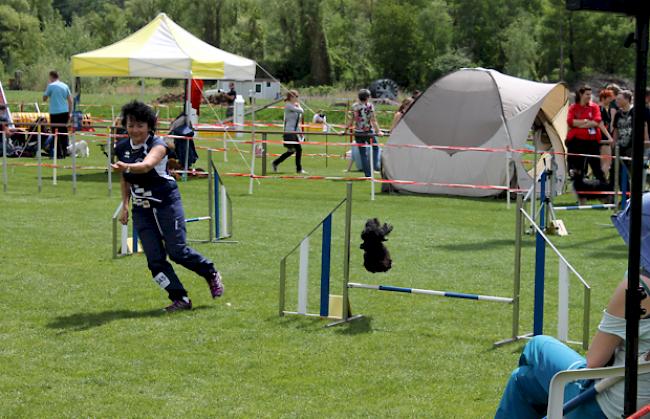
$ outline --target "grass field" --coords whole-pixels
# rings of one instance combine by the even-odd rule
[[[214,260],[224,277],[226,292],[222,298],[213,302],[204,281],[185,269],[176,267],[194,302],[195,310],[168,316],[160,310],[167,302],[164,294],[152,281],[143,255],[111,260],[111,216],[120,199],[117,190],[109,198],[103,170],[88,170],[79,175],[77,194],[72,194],[70,171],[59,170],[59,185],[51,185],[51,169],[45,169],[44,191],[37,193],[36,168],[19,166],[10,160],[8,192],[0,194],[1,281],[3,285],[0,360],[0,417],[392,417],[479,418],[492,417],[506,381],[518,358],[522,343],[493,349],[493,342],[510,336],[511,306],[488,303],[351,289],[352,312],[366,314],[365,320],[333,328],[324,328],[325,320],[277,316],[279,260],[345,196],[344,182],[263,179],[249,196],[247,178],[224,177],[233,200],[235,244],[197,244],[193,247]],[[512,295],[514,244],[514,206],[508,209],[503,200],[380,194],[371,202],[367,183],[354,183],[351,277],[352,281],[503,296]],[[571,234],[552,240],[592,286],[592,335],[603,308],[626,267],[626,248],[609,221],[609,211],[560,213]],[[367,217],[378,217],[395,225],[387,243],[395,265],[388,274],[369,274],[363,270],[359,234]],[[522,332],[531,331],[534,240],[526,235],[523,250]],[[187,217],[207,215],[206,179],[193,179],[180,185]],[[549,255],[547,265],[546,333],[555,332],[557,258]],[[305,158],[304,166],[312,175],[343,175],[344,159]],[[574,280],[571,299],[572,339],[580,338],[581,291]],[[247,171],[244,160],[231,148],[227,164],[220,153],[214,158],[222,173]],[[333,293],[340,289],[341,245],[338,241],[333,252]],[[288,305],[295,307],[296,258],[290,259]],[[91,157],[78,163],[87,166],[104,165],[103,155],[91,144]],[[314,249],[311,264],[312,289],[316,287],[319,259]],[[205,236],[205,225],[189,225],[190,237]],[[342,214],[335,214],[334,237],[341,237]],[[292,174],[292,158],[280,168]],[[206,167],[203,150],[197,167]],[[574,202],[568,194],[557,201]]]

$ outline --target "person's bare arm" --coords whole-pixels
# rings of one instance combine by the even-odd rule
[[[125,180],[123,176],[121,176],[120,179],[121,194],[122,200],[122,210],[120,216],[120,222],[124,225],[128,224],[129,214],[128,209],[130,197],[130,184]]]
[[[604,332],[598,331],[593,338],[586,356],[587,362],[587,368],[595,368],[607,365],[615,350],[623,341],[620,337]],[[625,293],[627,286],[627,280],[623,280],[617,287],[608,305],[606,312],[614,316],[624,318],[625,316]]]
[[[371,124],[376,133],[380,136],[384,135],[383,134],[377,122],[376,117],[374,111],[371,118]]]
[[[114,169],[120,172],[124,172],[128,169],[132,173],[146,173],[153,169],[165,156],[167,151],[165,147],[161,145],[154,146],[142,162],[136,163],[126,163],[119,161],[112,165]]]
[[[601,121],[599,125],[599,127],[602,133],[607,137],[607,141],[611,142],[609,143],[613,142],[613,139],[609,132],[605,126],[605,124]],[[605,142],[601,141],[601,144],[607,144],[607,142]]]
[[[394,115],[394,117],[391,126],[391,131],[393,131],[401,119],[402,115],[401,112],[396,112]]]
[[[69,113],[72,114],[73,110],[73,100],[72,95],[68,95],[67,100],[69,109]]]

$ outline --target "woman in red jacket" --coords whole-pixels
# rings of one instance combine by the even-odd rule
[[[600,127],[602,119],[598,104],[591,102],[592,88],[584,84],[576,93],[575,102],[569,108],[567,121],[569,129],[566,141],[568,155],[567,160],[575,191],[601,190],[607,184],[599,161],[600,149],[601,131]],[[587,174],[587,164],[591,169],[592,173],[597,182],[584,182]],[[578,194],[579,201],[584,201],[585,197]],[[582,155],[590,155],[595,157],[586,157]]]

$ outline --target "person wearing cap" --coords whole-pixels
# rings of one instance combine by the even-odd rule
[[[527,343],[519,360],[519,366],[512,373],[502,396],[495,418],[540,418],[545,415],[547,407],[548,391],[552,377],[559,371],[577,369],[625,365],[626,322],[625,317],[625,294],[627,287],[627,277],[616,288],[603,314],[596,333],[592,340],[585,358],[563,343],[552,337],[543,335],[536,336]],[[624,382],[620,381],[598,394],[593,399],[582,404],[565,416],[569,418],[619,418],[623,416],[624,394]],[[650,194],[644,194],[642,198],[641,265],[640,285],[650,294]],[[639,329],[638,352],[650,361],[650,298],[646,297],[641,302],[641,315]],[[612,216],[612,222],[625,242],[629,245],[630,209],[629,202],[627,208],[618,214]],[[650,403],[650,374],[640,374],[638,378],[637,405],[642,406]],[[579,394],[587,383],[581,381],[568,384],[565,388],[564,399],[567,401]]]
[[[383,134],[378,125],[373,104],[369,102],[370,92],[368,89],[361,89],[358,94],[359,101],[353,104],[352,109],[353,114],[352,119],[346,129],[350,129],[354,126],[355,141],[358,145],[360,155],[364,174],[367,178],[371,176],[371,172],[369,160],[366,144],[373,144],[372,149],[372,156],[375,169],[379,166],[379,153],[376,141],[375,134],[382,136]]]

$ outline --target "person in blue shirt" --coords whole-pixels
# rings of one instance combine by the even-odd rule
[[[132,101],[122,107],[122,126],[126,128],[128,138],[122,138],[114,148],[118,161],[112,165],[113,169],[122,173],[121,181],[122,209],[120,221],[127,225],[129,216],[129,201],[132,201],[132,214],[134,227],[141,241],[154,282],[167,292],[172,303],[164,309],[168,312],[183,310],[191,310],[192,304],[184,287],[167,258],[202,276],[207,282],[213,299],[223,295],[224,288],[220,274],[212,262],[187,245],[185,217],[178,186],[167,170],[167,161],[168,147],[164,140],[155,135],[156,115],[152,108],[140,101]]]
[[[66,154],[69,142],[68,135],[68,124],[70,120],[73,108],[73,99],[68,85],[59,80],[59,76],[58,72],[53,70],[49,72],[49,83],[43,95],[43,101],[46,102],[50,98],[50,106],[49,111],[51,124],[63,124],[59,126],[53,125],[52,132],[58,131],[59,134],[57,142],[57,158],[64,158]]]

